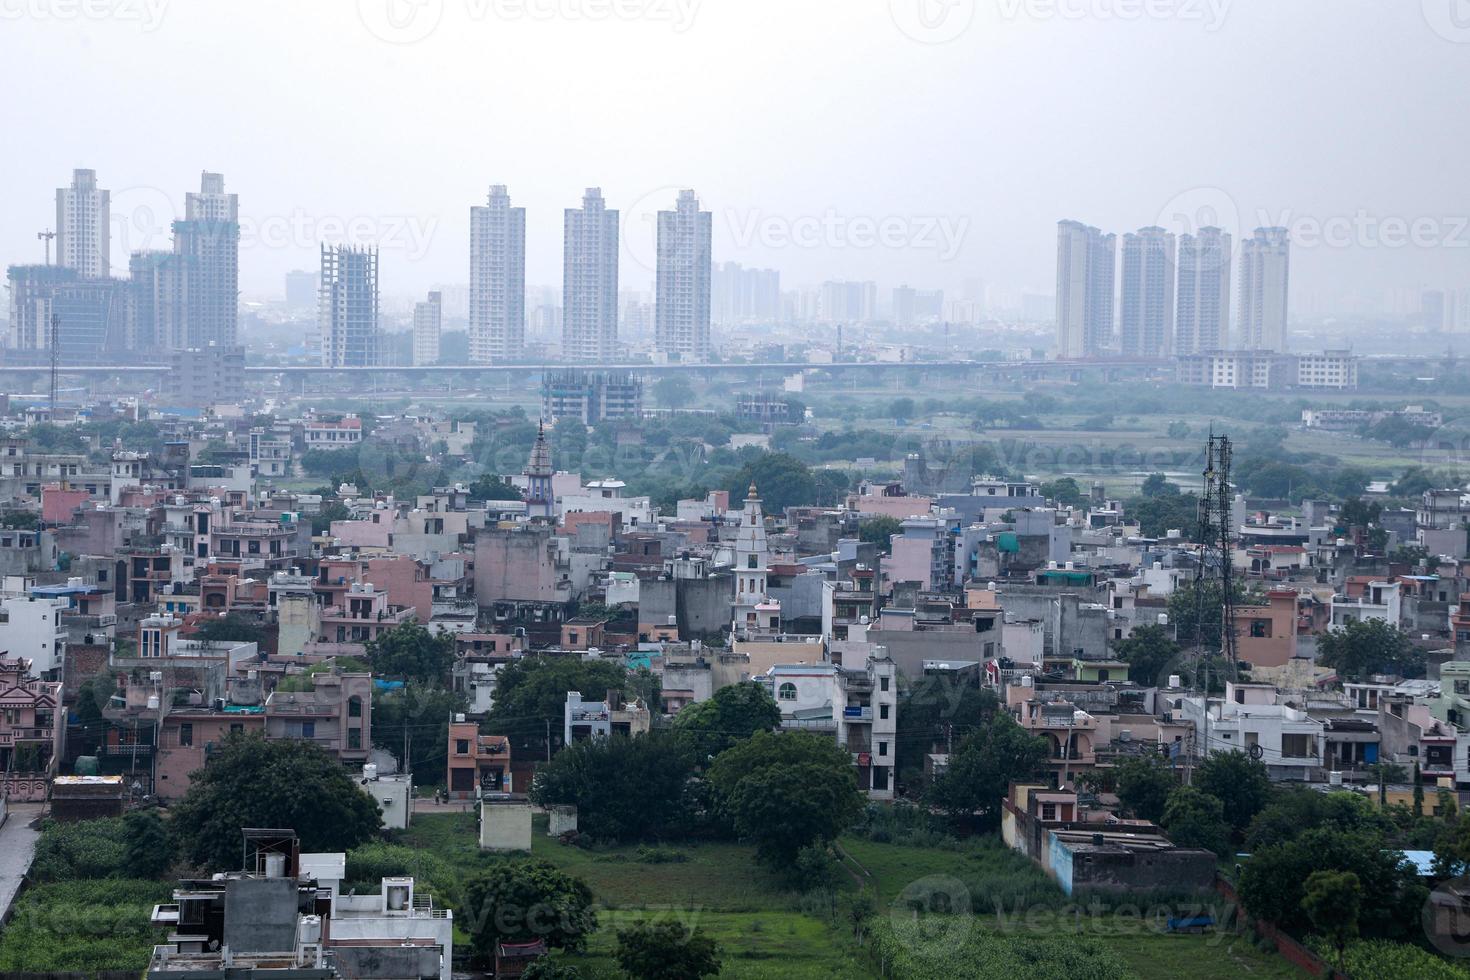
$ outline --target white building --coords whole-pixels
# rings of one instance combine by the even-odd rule
[[[1288,230],[1284,228],[1255,228],[1254,236],[1242,242],[1239,285],[1239,346],[1244,349],[1285,352],[1288,346],[1287,335],[1290,242]]]
[[[670,360],[701,362],[709,360],[710,352],[712,214],[702,210],[693,190],[679,192],[675,211],[658,211],[655,322],[656,351]]]
[[[607,362],[615,357],[617,349],[619,212],[606,207],[599,188],[588,188],[580,209],[566,209],[564,219],[563,353],[565,360]]]
[[[1161,357],[1169,353],[1174,339],[1175,321],[1175,236],[1160,227],[1152,226],[1124,235],[1122,253],[1122,273],[1120,315],[1121,352],[1126,356]]]
[[[756,487],[753,483],[749,488],[734,543],[734,595],[732,605],[732,633],[737,635],[780,633],[780,602],[771,598],[767,590],[769,552],[761,500]]]
[[[896,760],[897,683],[895,666],[881,646],[875,648],[862,669],[845,669],[832,663],[775,665],[760,678],[777,702],[785,729],[832,733],[838,746],[851,753],[860,788],[872,799],[892,799],[894,795],[894,768]]]
[[[379,893],[363,895],[333,895],[328,946],[348,947],[368,941],[380,944],[385,940],[400,940],[404,949],[438,946],[440,980],[451,980],[453,947],[453,911],[447,908],[436,908],[428,895],[416,893],[415,880],[410,877],[391,877],[382,879]],[[303,864],[308,855],[302,855]]]
[[[1175,718],[1193,725],[1195,758],[1221,752],[1243,751],[1261,760],[1275,779],[1315,779],[1324,759],[1325,724],[1299,708],[1277,703],[1277,691],[1273,685],[1227,682],[1224,699],[1208,699],[1179,692],[1160,692],[1168,699]]]
[[[110,275],[110,192],[99,188],[95,171],[90,169],[75,169],[70,186],[56,190],[56,264],[64,268],[74,269],[84,277],[99,278]]]
[[[1359,596],[1334,595],[1330,602],[1331,628],[1340,628],[1350,622],[1362,622],[1373,619],[1385,620],[1390,626],[1399,626],[1401,613],[1401,584],[1397,582],[1373,581],[1366,584],[1364,594]]]
[[[415,304],[413,319],[413,365],[418,366],[428,366],[437,364],[440,357],[440,343],[442,323],[442,294],[436,291],[428,293],[427,300]]]
[[[1231,302],[1232,236],[1215,227],[1204,227],[1198,235],[1184,234],[1179,238],[1174,350],[1181,355],[1228,348]]]
[[[485,206],[471,207],[471,254],[468,339],[470,362],[482,364],[514,359],[523,352],[525,325],[525,208],[512,206],[505,185],[492,185]]]
[[[1115,267],[1115,236],[1072,220],[1062,220],[1058,225],[1056,309],[1057,353],[1058,358],[1075,358],[1093,355],[1112,347]]]
[[[68,630],[62,625],[61,615],[69,609],[70,602],[64,598],[38,598],[28,595],[28,583],[22,578],[7,576],[0,600],[0,649],[12,656],[20,656],[31,661],[31,672],[40,679],[58,679],[63,663]]]
[[[626,497],[626,485],[623,481],[612,478],[589,481],[575,494],[562,494],[557,499],[557,510],[560,515],[578,512],[610,512],[618,514],[626,527],[634,529],[653,526],[655,509],[649,496]]]

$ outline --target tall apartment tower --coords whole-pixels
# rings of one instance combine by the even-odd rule
[[[172,345],[175,349],[236,345],[238,329],[238,261],[240,232],[237,194],[225,194],[222,174],[204,172],[200,192],[186,194],[184,220],[173,223],[174,251],[179,257],[184,311],[183,336],[174,338]]]
[[[1058,336],[1057,356],[1063,358],[1087,357],[1104,351],[1112,346],[1115,263],[1115,236],[1072,220],[1058,222],[1056,321]]]
[[[428,293],[426,301],[416,303],[414,308],[412,340],[413,350],[413,365],[418,366],[430,366],[438,363],[440,356],[440,342],[442,323],[442,293],[436,291]]]
[[[657,351],[672,360],[699,362],[708,361],[711,351],[710,326],[711,321],[712,217],[710,212],[700,210],[699,200],[691,189],[679,192],[675,211],[659,211],[657,226],[657,259],[655,313],[655,345]]]
[[[1179,240],[1174,353],[1184,355],[1228,349],[1231,297],[1232,237],[1219,228],[1210,226],[1199,229],[1198,235],[1184,233]]]
[[[319,322],[323,367],[350,367],[373,366],[378,363],[379,322],[378,254],[377,249],[322,245],[321,250],[319,305]]]
[[[581,209],[565,209],[564,236],[563,330],[563,356],[568,360],[607,363],[616,356],[618,312],[618,281],[619,211],[606,208],[599,188],[588,188],[584,196]]]
[[[1157,226],[1151,226],[1123,235],[1120,322],[1121,351],[1124,355],[1151,358],[1163,357],[1169,353],[1174,339],[1176,239],[1174,235]]]
[[[1243,242],[1240,261],[1239,294],[1239,347],[1249,350],[1266,350],[1283,354],[1288,348],[1287,331],[1290,241],[1288,229],[1279,227],[1255,229],[1253,236]]]
[[[75,270],[84,278],[99,278],[110,274],[109,248],[110,244],[110,192],[98,188],[95,170],[75,169],[70,186],[56,190],[56,252],[58,265]]]
[[[505,185],[492,185],[486,205],[471,207],[471,254],[468,337],[470,361],[483,364],[515,359],[523,353],[525,329],[525,208],[512,207]]]

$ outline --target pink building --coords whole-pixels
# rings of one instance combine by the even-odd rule
[[[60,704],[62,683],[31,680],[28,675],[31,662],[19,657],[0,657],[0,790],[8,799],[25,802],[45,800],[51,778],[63,753],[64,711]]]

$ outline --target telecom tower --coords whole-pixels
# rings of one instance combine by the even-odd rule
[[[1228,437],[1211,435],[1208,442],[1199,508],[1198,537],[1200,552],[1194,580],[1195,610],[1195,685],[1200,691],[1204,703],[1202,744],[1191,751],[1184,781],[1189,784],[1195,756],[1208,757],[1210,744],[1209,723],[1209,654],[1206,649],[1206,601],[1207,581],[1217,582],[1220,593],[1219,650],[1225,660],[1227,676],[1233,679],[1237,676],[1236,641],[1234,623],[1233,547],[1235,534],[1233,523],[1233,493],[1230,478],[1232,447]]]

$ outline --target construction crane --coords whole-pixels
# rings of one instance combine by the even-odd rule
[[[51,266],[51,241],[57,237],[57,233],[48,228],[37,233],[38,240],[43,240],[45,249],[45,265]]]

